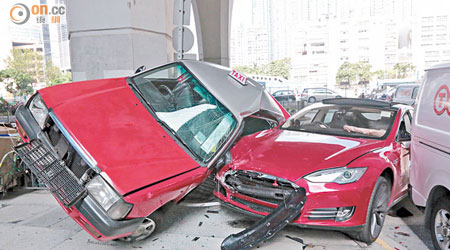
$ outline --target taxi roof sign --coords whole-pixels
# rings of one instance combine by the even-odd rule
[[[249,83],[247,83],[248,77],[247,77],[239,72],[235,70],[233,70],[229,73],[229,77],[230,76],[241,84],[241,85],[245,86]]]

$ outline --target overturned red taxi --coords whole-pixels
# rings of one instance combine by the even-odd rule
[[[39,90],[25,105],[18,108],[16,117],[21,136],[25,143],[17,147],[16,151],[40,181],[49,188],[64,210],[83,228],[98,240],[109,240],[119,238],[130,241],[144,239],[153,233],[162,219],[165,205],[180,200],[203,181],[215,169],[222,167],[229,160],[228,152],[234,142],[242,136],[277,126],[286,120],[288,114],[259,84],[250,79],[245,79],[245,84],[230,75],[231,69],[209,63],[187,60],[172,63],[128,77],[64,84]]]
[[[281,126],[241,138],[231,150],[232,163],[222,168],[216,176],[217,186],[214,192],[217,197],[233,208],[255,215],[267,215],[280,205],[286,203],[286,197],[294,189],[302,188],[306,190],[307,200],[298,217],[292,222],[304,227],[332,229],[345,231],[356,239],[368,243],[372,242],[379,236],[388,209],[407,195],[409,171],[409,154],[411,119],[412,108],[404,105],[394,105],[384,102],[361,99],[342,99],[326,99],[321,103],[311,105],[292,116]]]

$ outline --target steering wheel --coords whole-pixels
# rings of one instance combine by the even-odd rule
[[[325,128],[330,128],[330,126],[320,121],[316,121],[315,123],[314,121],[314,124],[318,124],[320,126],[318,127]]]
[[[167,92],[167,95],[163,95],[166,96],[168,99],[168,101],[171,108],[175,109],[176,107],[176,99],[174,94],[172,90],[167,86],[163,84],[157,87],[160,92],[163,91]]]
[[[189,84],[189,82],[187,81],[183,81],[185,82],[178,82],[174,88],[172,92],[174,93],[175,96],[178,92],[186,87],[190,87]]]

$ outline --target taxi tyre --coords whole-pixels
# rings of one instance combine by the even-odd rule
[[[435,249],[442,249],[437,239],[436,231],[435,227],[436,221],[438,214],[439,211],[446,211],[448,214],[450,211],[450,198],[448,197],[442,197],[439,199],[433,204],[431,214],[431,219],[429,225],[429,230],[430,230],[433,243]],[[447,232],[449,227],[448,223],[450,222],[450,218],[448,218],[446,224]],[[449,232],[446,233],[449,234]],[[449,237],[448,235],[447,238]]]
[[[310,97],[308,100],[309,103],[315,103],[316,102],[316,98],[314,97]]]
[[[160,210],[157,210],[147,217],[146,218],[139,227],[134,233],[126,237],[120,238],[118,240],[131,243],[140,241],[144,240],[157,233],[162,231],[164,228],[164,212]]]
[[[377,181],[373,190],[369,204],[366,218],[366,222],[363,227],[359,230],[354,232],[350,232],[349,236],[356,240],[370,244],[374,242],[378,237],[381,232],[384,222],[385,218],[387,214],[388,204],[391,194],[391,186],[390,182],[384,176],[380,176]]]

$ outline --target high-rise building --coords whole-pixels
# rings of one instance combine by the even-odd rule
[[[418,16],[418,21],[416,27],[416,32],[414,38],[414,56],[415,60],[414,61],[418,63],[418,69],[421,71],[431,66],[439,63],[450,62],[450,14],[440,13],[429,13]],[[450,11],[446,13],[450,13]]]

